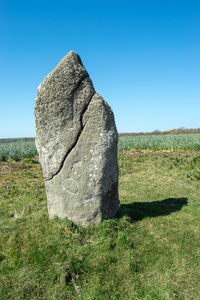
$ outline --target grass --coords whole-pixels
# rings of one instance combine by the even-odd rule
[[[37,156],[30,158],[24,158],[19,161],[8,160],[0,163],[0,202],[0,226],[1,230],[0,241],[0,300],[45,299],[51,300],[78,299],[96,300],[119,299],[125,300],[140,299],[200,299],[199,281],[200,277],[200,209],[199,203],[200,177],[200,154],[196,152],[163,152],[126,150],[119,152],[119,192],[121,207],[117,216],[111,220],[104,221],[98,226],[91,226],[87,228],[82,228],[67,220],[49,219],[47,214],[45,190],[40,167]]]
[[[140,150],[167,150],[174,151],[181,150],[188,151],[186,150],[195,151],[200,151],[200,133],[191,133],[187,134],[182,134],[154,135],[121,136],[120,135],[118,146],[119,151],[131,149]],[[31,141],[20,140],[16,140],[12,142],[8,142],[0,143],[0,161],[6,161],[10,159],[19,160],[25,157],[34,157],[37,153],[35,142],[30,139],[26,138],[26,139]]]

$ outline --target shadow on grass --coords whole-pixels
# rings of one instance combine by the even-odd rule
[[[168,215],[179,210],[185,205],[187,205],[189,199],[185,198],[170,198],[159,201],[149,202],[136,202],[128,204],[121,204],[120,210],[119,211],[116,218],[120,218],[124,216],[129,216],[132,222],[142,220],[143,218],[150,217],[155,217]]]

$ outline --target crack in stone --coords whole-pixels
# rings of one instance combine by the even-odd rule
[[[89,78],[89,76],[87,72],[86,74],[84,74],[82,78],[81,78],[77,84],[77,85],[74,89],[72,93],[73,93],[73,98],[75,94],[75,93],[79,88],[83,81],[84,80],[88,78]]]
[[[46,181],[51,180],[60,172],[63,167],[64,164],[66,159],[71,152],[76,146],[83,131],[85,126],[83,124],[83,117],[92,99],[96,92],[94,90],[94,92],[91,96],[87,104],[84,108],[80,116],[80,131],[78,133],[76,138],[74,142],[67,152],[66,153],[61,162],[59,167],[58,171],[51,175],[51,177],[45,179]],[[89,77],[90,76],[85,76],[79,83],[77,86],[76,90],[75,89],[74,94],[78,88],[82,82],[85,78]]]

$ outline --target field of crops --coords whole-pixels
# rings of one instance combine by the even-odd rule
[[[118,146],[119,150],[127,150],[132,148],[138,150],[144,149],[155,150],[172,150],[170,151],[182,150],[199,151],[200,149],[200,133],[195,133],[197,134],[177,134],[171,135],[173,134],[167,135],[152,135],[144,136],[146,135],[136,136],[128,136],[120,137]]]
[[[18,141],[20,142],[5,143],[1,143],[0,146],[0,161],[6,161],[9,159],[18,160],[24,157],[32,157],[36,155],[37,153],[35,142],[24,142]]]
[[[124,150],[132,149],[141,150],[149,149],[150,150],[168,150],[175,151],[179,150],[200,151],[200,132],[195,134],[189,134],[151,135],[131,136],[127,136],[119,137],[119,141],[118,146],[119,151]],[[19,160],[23,157],[31,157],[37,154],[36,146],[34,141],[26,141],[28,142],[21,141],[16,142],[6,143],[0,143],[0,161],[5,161],[9,159]]]

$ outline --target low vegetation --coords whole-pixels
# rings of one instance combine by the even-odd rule
[[[139,150],[156,150],[158,151],[163,150],[178,151],[176,150],[191,151],[200,151],[200,133],[192,133],[190,134],[184,134],[152,135],[120,136],[118,146],[119,151],[124,150],[132,149]],[[9,159],[19,160],[25,157],[31,157],[36,156],[37,152],[34,139],[24,139],[18,140],[16,139],[11,142],[0,142],[0,161],[6,161]]]
[[[103,222],[98,226],[91,226],[87,228],[82,228],[67,220],[49,219],[46,204],[46,199],[41,169],[37,156],[30,158],[23,158],[19,161],[9,160],[0,162],[0,226],[1,230],[0,241],[0,300],[42,299],[53,300],[75,299],[98,300],[176,299],[184,300],[193,299],[200,299],[199,281],[200,275],[200,202],[199,194],[200,188],[200,152],[179,152],[140,150],[131,149],[119,151],[119,194],[121,205],[118,215],[114,218]]]
[[[16,142],[0,143],[0,161],[7,161],[8,159],[19,160],[22,158],[29,157],[34,157],[37,153],[36,147],[34,141],[18,141]]]
[[[130,149],[143,150],[168,150],[173,151],[182,150],[187,151],[185,150],[196,151],[200,151],[200,133],[195,133],[197,134],[183,134],[155,135],[150,135],[128,136],[124,136],[119,138],[119,150],[126,150]]]

